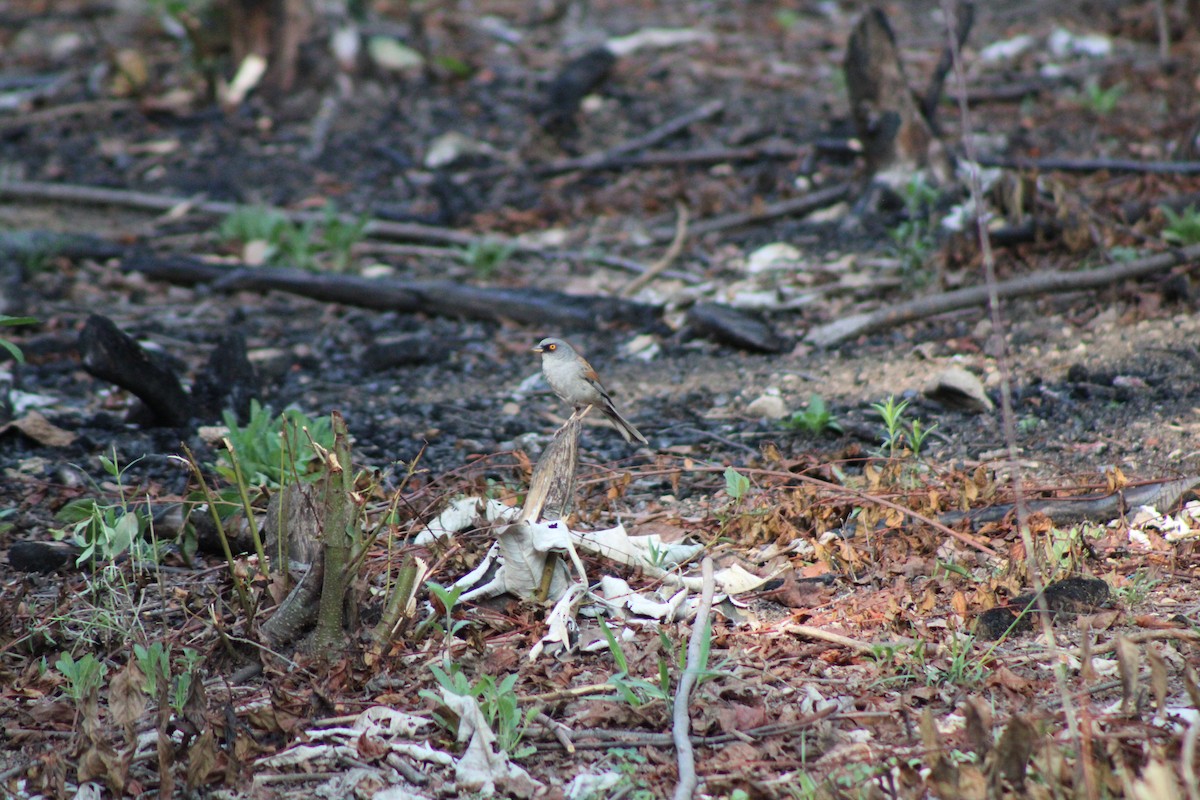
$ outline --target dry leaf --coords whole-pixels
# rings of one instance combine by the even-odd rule
[[[1026,773],[1031,756],[1034,750],[1036,733],[1032,725],[1021,715],[1016,715],[1009,722],[996,745],[994,767],[996,775],[1003,778],[1019,790],[1023,787]]]
[[[1126,714],[1133,714],[1136,709],[1137,697],[1139,682],[1139,660],[1137,647],[1126,637],[1119,635],[1115,641],[1115,648],[1122,687],[1122,712]]]
[[[114,721],[122,727],[127,743],[133,744],[135,740],[135,726],[144,713],[149,700],[143,688],[145,677],[138,666],[136,659],[131,658],[123,669],[114,676],[109,686],[109,709]]]
[[[29,412],[19,419],[10,422],[0,427],[0,435],[10,430],[17,430],[43,446],[54,447],[66,447],[72,444],[77,438],[76,434],[63,429],[50,422],[39,412],[35,410]]]

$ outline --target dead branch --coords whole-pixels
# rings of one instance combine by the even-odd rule
[[[1200,259],[1200,244],[1177,250],[1092,270],[1078,271],[1045,271],[998,283],[995,288],[999,299],[1102,288],[1123,280],[1143,277],[1164,271],[1176,265]],[[805,337],[805,341],[821,346],[830,346],[866,333],[955,310],[986,305],[988,296],[988,286],[975,286],[885,307],[873,312],[854,315],[811,329]]]
[[[944,48],[932,74],[920,107],[923,115],[936,133],[938,129],[936,118],[937,107],[942,97],[945,81],[953,65],[953,57],[954,49],[961,51],[966,42],[974,22],[975,12],[974,4],[965,0],[959,0],[955,5],[955,16],[954,46]]]
[[[695,771],[694,751],[689,737],[690,725],[690,695],[696,684],[700,672],[705,666],[702,662],[706,635],[711,635],[710,624],[710,615],[715,583],[712,558],[706,556],[702,562],[703,588],[689,640],[686,666],[678,685],[674,700],[672,735],[676,750],[679,776],[673,800],[689,800],[693,795],[698,781]]]
[[[579,170],[600,170],[610,168],[614,161],[633,152],[645,149],[662,141],[684,130],[693,124],[719,114],[724,108],[724,102],[720,100],[713,100],[656,127],[641,136],[628,140],[604,151],[575,158],[565,159],[533,167],[531,171],[535,175],[541,177]],[[485,176],[482,171],[475,176]],[[506,167],[505,172],[512,171]]]
[[[647,270],[631,281],[619,292],[619,296],[626,298],[630,297],[656,277],[665,271],[681,252],[686,239],[689,216],[686,206],[681,203],[677,203],[677,219],[675,236],[667,250],[659,260],[649,266]]]
[[[1194,161],[1165,162],[1161,161],[1140,161],[1128,159],[1106,159],[1102,158],[1080,159],[1048,157],[1044,158],[981,156],[978,161],[982,166],[1029,170],[1075,172],[1122,172],[1146,174],[1165,174],[1188,175],[1200,174],[1200,162]]]
[[[875,652],[880,648],[896,648],[913,645],[914,640],[904,639],[881,643],[869,643],[811,626],[799,624],[787,624],[780,629],[784,632],[795,634],[803,637],[831,643],[851,649],[859,653],[868,654]]]
[[[690,233],[694,236],[750,225],[785,216],[802,216],[815,210],[832,205],[850,196],[852,188],[851,183],[839,183],[809,193],[802,196],[770,204],[760,209],[744,212],[737,212],[692,224]],[[671,241],[675,235],[675,226],[665,226],[653,229],[650,233],[651,240],[660,243]]]
[[[192,403],[173,371],[154,359],[135,341],[123,332],[108,318],[93,313],[88,319],[80,336],[80,349],[83,355],[83,367],[92,375],[126,389],[138,397],[152,413],[154,422],[165,427],[183,427],[192,416]]]

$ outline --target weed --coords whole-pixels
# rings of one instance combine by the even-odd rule
[[[790,9],[782,8],[776,10],[773,15],[773,19],[778,26],[785,31],[789,31],[801,22],[801,16],[797,11]]]
[[[975,641],[975,635],[963,636],[951,632],[946,647],[948,655],[948,661],[945,666],[935,667],[927,678],[929,685],[945,684],[957,687],[968,687],[982,684],[987,675],[986,657],[978,658],[973,657],[972,652]]]
[[[893,395],[889,395],[885,402],[872,404],[872,408],[879,414],[885,428],[880,450],[892,459],[909,453],[915,458],[919,457],[924,441],[937,426],[936,424],[925,428],[919,420],[912,420],[906,427],[903,414],[910,404],[908,400],[897,401]],[[907,440],[908,448],[904,447]]]
[[[941,196],[938,190],[918,176],[910,180],[901,193],[905,208],[904,219],[889,231],[895,254],[900,261],[902,272],[911,278],[918,279],[924,274],[926,265],[935,248],[935,240],[931,212]]]
[[[619,699],[634,707],[639,707],[651,702],[660,701],[669,705],[673,700],[671,671],[673,667],[681,673],[686,667],[687,655],[687,642],[673,643],[665,631],[659,630],[661,654],[658,660],[657,682],[630,677],[628,660],[622,646],[602,617],[598,622],[618,671],[607,681],[617,690],[617,695],[611,699]],[[701,636],[700,658],[696,675],[696,687],[720,674],[724,662],[715,669],[707,669],[711,643],[711,623],[706,619]]]
[[[236,210],[223,220],[218,230],[219,237],[226,242],[234,241],[244,243],[255,241],[267,242],[277,248],[288,234],[291,224],[283,213],[277,210],[260,207],[243,207]]]
[[[165,646],[160,642],[154,642],[148,647],[138,644],[133,644],[133,652],[145,680],[144,690],[149,697],[158,698],[159,680],[168,681],[168,700],[172,709],[181,715],[186,704],[197,669],[203,658],[199,652],[191,648],[184,647],[179,659],[181,668],[177,674],[171,667],[172,656],[170,645]]]
[[[478,278],[491,278],[514,252],[515,246],[510,243],[484,239],[480,241],[473,242],[459,254],[459,258],[474,271]]]
[[[1087,81],[1084,87],[1083,103],[1094,114],[1098,116],[1108,116],[1114,111],[1120,99],[1126,93],[1126,85],[1122,82],[1115,84],[1107,89],[1101,88],[1099,80],[1093,78]]]
[[[433,666],[429,667],[442,688],[451,693],[475,699],[496,738],[497,747],[514,759],[523,758],[537,751],[530,745],[522,746],[521,742],[529,725],[541,710],[537,706],[531,707],[524,712],[520,710],[518,697],[514,689],[518,676],[513,673],[497,683],[493,676],[483,675],[472,685],[456,663],[446,670]],[[440,725],[452,733],[457,733],[457,722],[452,715],[435,713],[434,717]],[[422,690],[419,695],[433,701],[448,712],[441,697],[427,690]]]
[[[604,620],[600,618],[598,622],[618,670],[608,681],[617,691],[616,699],[622,700],[632,707],[639,707],[656,700],[669,703],[671,699],[671,684],[669,672],[666,662],[660,659],[657,685],[645,680],[630,677],[628,660],[621,645]]]
[[[1189,206],[1181,211],[1176,212],[1166,205],[1159,208],[1168,221],[1162,232],[1163,239],[1170,243],[1183,246],[1200,243],[1200,213],[1195,206]]]
[[[316,455],[311,443],[330,449],[334,439],[330,421],[324,417],[311,419],[298,410],[288,409],[276,417],[270,409],[252,399],[249,419],[245,426],[238,426],[235,413],[228,411],[224,412],[224,420],[229,429],[228,437],[238,464],[228,452],[222,452],[216,468],[218,473],[233,485],[238,483],[238,465],[247,483],[277,488],[286,484],[288,479],[315,480],[322,473],[308,468]]]
[[[444,670],[451,670],[451,649],[454,639],[458,632],[469,624],[466,620],[455,620],[453,615],[455,607],[464,589],[458,586],[447,588],[429,580],[426,585],[430,592],[442,606],[442,616],[440,621],[437,614],[432,615],[423,625],[418,628],[418,637],[426,628],[431,627],[443,636],[443,658]]]
[[[125,471],[141,460],[137,458],[123,468],[119,465],[114,446],[111,458],[103,455],[98,457],[104,470],[117,483],[119,499],[116,503],[103,503],[92,497],[79,498],[68,503],[55,515],[57,519],[69,526],[69,533],[65,530],[54,532],[58,538],[69,538],[83,549],[76,561],[77,566],[89,563],[100,564],[111,563],[127,552],[136,562],[157,561],[157,552],[154,543],[146,539],[145,534],[152,529],[151,514],[146,510],[131,508],[124,497]]]
[[[17,317],[0,314],[0,327],[11,327],[36,324],[37,320],[32,317]],[[24,363],[24,356],[22,351],[12,342],[6,338],[0,337],[0,347],[7,351],[17,363]]]
[[[750,488],[750,482],[748,478],[740,473],[734,467],[727,467],[724,473],[726,493],[731,499],[735,505],[741,502]]]
[[[99,661],[91,653],[87,654],[77,661],[68,652],[63,652],[54,667],[67,679],[66,691],[69,697],[78,704],[99,692],[108,670],[107,666]]]
[[[660,796],[652,791],[643,780],[638,777],[638,772],[648,765],[649,760],[645,754],[637,750],[628,748],[614,748],[607,751],[607,757],[612,760],[614,770],[621,775],[621,781],[611,788],[608,797],[626,797],[632,800],[655,800]]]
[[[829,431],[841,434],[842,428],[828,409],[823,398],[817,394],[812,394],[810,398],[806,409],[795,413],[789,418],[783,421],[783,425],[786,429],[796,431],[803,431],[816,435]]]
[[[1151,592],[1161,581],[1150,573],[1141,571],[1131,573],[1125,582],[1114,588],[1113,593],[1122,605],[1131,608],[1141,605],[1149,596]]]
[[[331,203],[324,207],[321,223],[309,221],[299,225],[292,223],[281,211],[258,207],[238,208],[221,223],[219,234],[223,241],[240,243],[261,242],[266,244],[261,263],[276,265],[288,265],[311,270],[319,268],[321,260],[325,260],[333,271],[343,272],[349,267],[353,246],[362,240],[366,225],[365,216],[353,222],[345,222]]]

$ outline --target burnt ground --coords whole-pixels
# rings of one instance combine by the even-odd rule
[[[597,527],[620,516],[631,526],[726,538],[727,553],[754,562],[767,542],[818,537],[838,523],[801,509],[781,528],[728,525],[719,474],[680,479],[689,467],[812,468],[824,477],[878,449],[883,430],[871,404],[902,395],[925,426],[937,426],[921,453],[927,484],[869,487],[893,497],[960,486],[981,465],[1000,478],[1010,473],[999,415],[947,409],[919,394],[927,379],[954,364],[976,373],[999,406],[1000,367],[984,309],[951,312],[821,349],[804,342],[807,329],[866,309],[982,281],[977,247],[931,224],[920,264],[913,268],[888,233],[904,222],[904,209],[885,208],[848,227],[849,203],[805,217],[780,217],[689,238],[668,271],[634,296],[661,309],[656,325],[551,330],[510,321],[368,311],[288,295],[166,285],[123,270],[126,259],[27,258],[6,286],[4,314],[36,316],[39,325],[10,331],[28,363],[4,366],[10,418],[34,407],[77,439],[53,448],[12,430],[0,435],[0,547],[49,536],[57,509],[106,481],[97,457],[114,452],[139,495],[168,503],[189,491],[189,474],[170,458],[185,440],[206,464],[215,456],[197,429],[152,428],[129,421],[136,399],[82,370],[76,337],[94,311],[166,355],[189,381],[225,332],[242,333],[269,405],[345,414],[360,464],[393,470],[392,486],[415,459],[423,472],[409,485],[420,522],[452,494],[498,486],[512,499],[565,411],[540,383],[530,347],[546,334],[564,335],[588,354],[621,408],[652,445],[632,450],[606,429],[585,435],[583,517]],[[490,269],[469,266],[453,247],[369,238],[355,246],[352,268],[374,274],[595,295],[617,294],[633,273],[555,252],[602,253],[645,265],[662,256],[679,203],[695,224],[856,178],[857,162],[828,143],[851,134],[839,61],[859,6],[849,3],[749,11],[737,3],[593,3],[585,25],[540,22],[518,3],[431,9],[425,21],[431,49],[469,65],[469,78],[437,70],[397,78],[367,64],[340,95],[330,73],[315,70],[290,95],[222,109],[206,98],[195,67],[154,17],[82,1],[48,10],[30,1],[11,8],[0,64],[6,75],[64,75],[54,91],[0,117],[1,179],[83,185],[299,210],[333,204],[342,212],[543,244],[551,256],[517,252]],[[1200,461],[1200,317],[1192,264],[1145,280],[1004,303],[1019,475],[1045,494],[1104,487],[1116,470],[1133,482],[1198,474]],[[981,9],[966,52],[972,135],[984,156],[1130,159],[1145,162],[1188,158],[1197,105],[1192,77],[1200,55],[1195,29],[1174,18],[1168,59],[1158,58],[1153,3],[1066,3],[1051,14],[1032,2]],[[714,797],[751,784],[764,796],[784,796],[774,779],[801,770],[820,776],[929,749],[912,728],[927,706],[941,719],[963,700],[962,690],[888,685],[879,662],[819,645],[771,642],[725,621],[717,640],[744,680],[757,668],[762,690],[722,687],[728,706],[779,715],[780,685],[855,686],[862,709],[905,716],[906,725],[844,720],[822,730],[819,752],[844,754],[864,729],[878,751],[807,762],[786,735],[732,755],[702,751],[701,770]],[[797,573],[834,575],[834,594],[781,605],[794,620],[841,629],[863,640],[941,634],[1027,586],[1021,568],[964,560],[984,575],[962,585],[937,575],[939,535],[905,529],[849,560],[794,550]],[[1166,249],[1161,212],[1129,221],[1124,204],[1161,202],[1200,190],[1196,177],[1131,170],[1026,170],[1025,213],[1057,223],[1057,233],[996,249],[1001,280],[1048,269],[1072,270]],[[114,205],[54,204],[10,191],[0,198],[0,227],[95,234],[141,252],[235,262],[246,254],[216,235],[221,218],[186,209],[162,215]],[[586,32],[620,37],[651,26],[699,30],[699,39],[622,56],[564,135],[540,127],[530,108]],[[1123,596],[1128,627],[1167,605],[1195,621],[1193,546],[1159,541],[1145,552],[1091,545],[1071,569],[1148,591]],[[614,147],[715,98],[724,108],[652,148],[668,157],[706,148],[759,148],[758,158],[538,174],[537,164]],[[72,574],[33,579],[0,566],[1,585],[31,599],[5,612],[4,674],[33,686],[24,658],[59,652],[21,638]],[[756,354],[717,343],[689,328],[684,314],[697,300],[748,304],[786,340],[780,353]],[[930,72],[946,36],[924,3],[888,7],[914,85]],[[790,414],[819,393],[845,432],[813,436],[753,412],[761,396],[777,394]],[[972,689],[1005,716],[1043,702],[1050,681],[1029,676]],[[0,713],[24,757],[0,765],[19,768],[44,757],[25,706],[7,696]],[[453,130],[491,148],[438,170],[423,166],[434,138]],[[581,724],[666,731],[664,720],[564,706],[551,715]],[[563,674],[530,668],[520,684],[529,695],[612,669],[580,655]],[[799,262],[782,271],[749,272],[748,255],[776,241],[798,248]],[[673,780],[673,755],[665,747],[637,772],[638,787],[662,795]],[[1099,36],[1113,47],[1104,53],[1053,52],[1048,39],[1056,29]],[[541,617],[509,611],[501,650],[519,652]],[[343,676],[334,707],[350,714],[380,695]],[[1027,33],[1036,44],[1010,60],[983,62],[983,46]],[[133,52],[147,68],[144,81],[121,90],[111,54]],[[1196,652],[1182,643],[1163,646],[1176,693]],[[796,500],[765,476],[754,481],[761,508],[789,508]],[[398,336],[410,362],[379,368],[374,346]],[[987,532],[991,545],[1019,565],[1021,547],[1011,527]],[[479,543],[439,564],[442,583],[468,570]],[[574,775],[543,752],[527,764],[542,779]],[[938,115],[949,143],[963,139],[956,107],[944,102]],[[327,139],[313,147],[322,99],[338,98]],[[385,657],[385,671],[400,673],[418,642]],[[1125,716],[1104,731],[1128,747]],[[700,725],[708,733],[737,726],[723,716]],[[1179,737],[1166,733],[1165,758],[1175,765]],[[211,675],[234,671],[213,648]],[[1130,759],[1130,775],[1155,758]]]

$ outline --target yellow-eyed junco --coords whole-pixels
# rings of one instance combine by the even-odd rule
[[[598,375],[589,363],[566,341],[551,336],[542,340],[532,351],[542,354],[542,373],[554,392],[577,410],[586,406],[595,406],[617,429],[627,442],[638,441],[644,444],[648,443],[645,437],[616,411],[611,399],[599,380]]]

